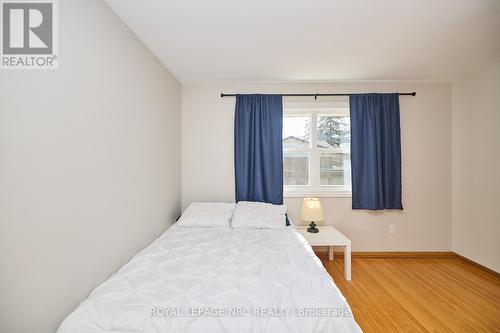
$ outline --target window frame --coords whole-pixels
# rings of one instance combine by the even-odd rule
[[[284,185],[284,197],[302,197],[306,196],[327,197],[351,197],[352,193],[352,189],[351,185],[320,185],[320,161],[321,153],[350,153],[350,148],[317,148],[317,124],[318,116],[349,116],[349,108],[348,101],[334,102],[321,102],[317,101],[308,103],[284,103],[283,112],[283,116],[307,116],[310,120],[310,144],[308,148],[288,149],[283,148],[283,157],[288,152],[307,152],[309,155],[309,185]]]

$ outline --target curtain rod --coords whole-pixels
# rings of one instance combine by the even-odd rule
[[[346,96],[355,95],[355,93],[333,93],[329,94],[325,93],[316,93],[314,94],[275,94],[273,95],[286,96],[293,96],[310,97],[314,97],[316,101],[318,96],[319,97],[324,96]],[[409,92],[407,93],[396,93],[400,96],[416,96],[416,92]],[[220,96],[223,97],[234,97],[238,94],[227,94],[221,93]]]

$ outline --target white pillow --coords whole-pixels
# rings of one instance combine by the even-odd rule
[[[177,222],[177,226],[184,227],[224,227],[229,228],[231,219],[236,205],[233,203],[211,202],[192,202],[185,210]]]
[[[268,203],[241,201],[237,203],[231,222],[231,227],[237,229],[237,228],[244,229],[281,229],[285,228],[285,221],[286,205],[276,205]]]

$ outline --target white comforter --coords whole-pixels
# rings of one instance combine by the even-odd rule
[[[344,298],[303,237],[292,226],[282,230],[256,230],[205,228],[181,228],[174,225],[148,247],[134,257],[115,274],[97,288],[66,318],[58,329],[58,333],[124,332],[198,332],[202,333],[219,332],[301,332],[361,332]]]

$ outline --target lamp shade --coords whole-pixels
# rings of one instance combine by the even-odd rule
[[[304,198],[301,213],[301,219],[305,221],[323,221],[324,219],[324,215],[322,207],[321,202],[318,198]]]

